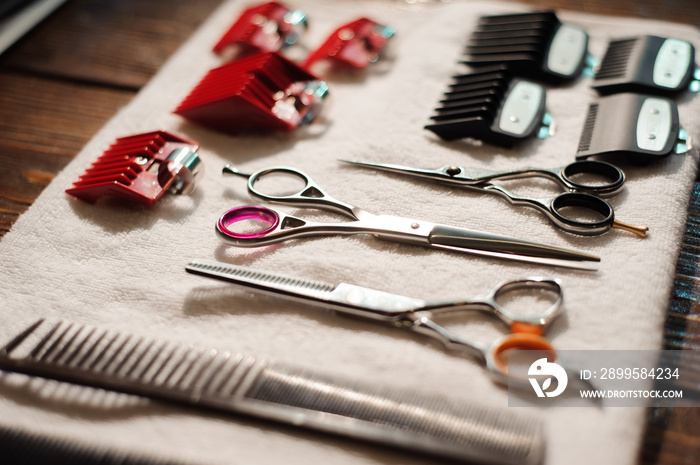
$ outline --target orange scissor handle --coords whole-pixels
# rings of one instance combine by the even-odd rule
[[[542,336],[544,332],[544,327],[541,325],[516,321],[512,323],[510,327],[511,333],[524,334],[531,334],[539,336]]]
[[[509,375],[508,371],[507,352],[511,350],[538,351],[547,353],[547,358],[553,361],[557,359],[556,351],[547,339],[540,335],[529,332],[518,332],[505,336],[492,344],[487,357],[487,364],[493,372],[507,380]]]

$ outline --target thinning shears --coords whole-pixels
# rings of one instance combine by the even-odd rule
[[[563,294],[560,282],[554,279],[532,278],[502,282],[485,296],[461,301],[437,301],[431,302],[344,283],[336,285],[300,279],[210,260],[193,260],[185,267],[188,272],[248,287],[258,291],[364,318],[392,323],[396,326],[420,333],[440,341],[447,349],[467,353],[479,359],[497,382],[508,383],[508,366],[504,359],[508,350],[532,350],[545,352],[556,357],[556,353],[549,341],[542,336],[547,326],[560,314]],[[485,312],[495,316],[510,327],[511,333],[489,343],[470,340],[453,333],[434,321],[434,314],[439,314],[476,311]],[[525,291],[536,294],[548,307],[539,315],[523,316],[507,310],[502,302]]]
[[[594,235],[601,234],[613,228],[629,231],[641,237],[646,237],[648,227],[631,225],[618,221],[615,217],[613,207],[602,198],[615,195],[622,189],[625,179],[624,173],[612,164],[592,160],[575,162],[560,168],[550,169],[530,168],[502,171],[463,168],[455,165],[446,165],[437,169],[421,169],[392,164],[380,164],[348,160],[341,161],[369,168],[430,179],[441,183],[493,192],[504,197],[512,204],[534,207],[545,213],[554,224],[563,230],[580,235]],[[554,181],[567,191],[550,198],[535,198],[518,195],[491,181],[523,178],[543,177]],[[590,179],[577,181],[577,177]],[[584,212],[582,216],[575,215]]]
[[[252,174],[245,174],[228,165],[223,170],[225,174],[232,174],[248,178],[248,190],[251,195],[271,202],[293,204],[306,207],[326,209],[351,217],[356,221],[333,223],[317,223],[301,219],[269,208],[257,206],[243,206],[226,211],[218,221],[216,227],[219,238],[227,244],[243,247],[253,247],[278,243],[289,239],[322,235],[371,234],[378,238],[480,255],[549,265],[591,270],[595,268],[601,258],[580,252],[528,241],[471,230],[400,217],[372,214],[352,205],[340,201],[327,194],[308,176],[299,170],[284,167],[265,169]],[[275,195],[264,193],[257,189],[255,184],[264,177],[272,174],[296,177],[305,183],[299,192],[286,195]],[[258,221],[266,224],[265,229],[252,232],[243,232],[233,229],[237,223]]]

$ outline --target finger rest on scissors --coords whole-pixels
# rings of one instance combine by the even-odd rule
[[[596,235],[604,233],[612,228],[615,220],[613,207],[604,200],[596,196],[581,192],[563,193],[553,199],[548,214],[558,227],[569,232],[582,235]],[[584,213],[585,218],[579,218],[574,215]]]
[[[216,231],[220,239],[227,244],[239,246],[256,246],[278,242],[285,238],[275,237],[274,233],[279,231],[306,225],[305,221],[295,217],[283,214],[269,208],[256,206],[242,206],[227,211],[217,220]],[[249,226],[254,225],[258,228],[254,232],[233,230],[232,226],[244,222]],[[267,226],[260,229],[260,223]]]

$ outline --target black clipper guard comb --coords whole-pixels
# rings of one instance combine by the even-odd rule
[[[576,160],[582,160],[591,157],[603,157],[623,155],[634,161],[644,163],[665,157],[673,153],[683,153],[681,142],[685,133],[680,127],[678,109],[675,103],[667,98],[629,93],[623,93],[600,98],[590,105],[577,151]]]
[[[562,82],[575,79],[582,73],[587,59],[588,34],[581,28],[560,22],[555,13],[550,11],[481,17],[467,45],[463,62],[473,67],[497,64],[506,64],[515,74],[534,79],[552,82]]]
[[[541,127],[545,112],[546,92],[542,86],[528,81],[512,78],[508,70],[503,67],[494,67],[487,69],[481,69],[471,74],[453,76],[453,82],[435,110],[436,114],[430,118],[433,122],[424,127],[445,140],[452,140],[470,137],[501,146],[510,146],[533,135]]]
[[[647,35],[611,41],[592,85],[601,94],[628,92],[638,92],[670,95],[679,92],[688,87],[695,69],[695,49],[688,41]]]

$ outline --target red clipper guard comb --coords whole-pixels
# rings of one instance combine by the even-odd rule
[[[321,46],[308,57],[304,64],[305,68],[310,69],[317,63],[328,59],[331,64],[358,70],[364,70],[372,63],[376,62],[383,56],[387,55],[387,43],[395,34],[394,28],[387,25],[381,25],[367,18],[361,18],[336,29]]]
[[[114,196],[147,205],[153,205],[167,191],[177,194],[189,194],[194,190],[195,178],[201,170],[201,160],[196,152],[199,147],[198,143],[164,131],[156,131],[119,138],[105,151],[66,193],[90,203],[95,203],[101,196]]]
[[[173,112],[191,121],[219,131],[235,134],[249,129],[283,131],[290,132],[300,126],[308,124],[314,120],[320,112],[328,92],[327,84],[289,60],[275,53],[263,53],[237,60],[211,70]]]
[[[276,2],[268,2],[253,6],[245,10],[214,47],[213,51],[220,55],[247,54],[265,52],[273,52],[294,44],[298,41],[299,37],[308,27],[307,15],[302,10],[292,10],[283,4]]]

